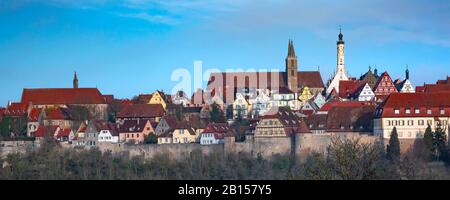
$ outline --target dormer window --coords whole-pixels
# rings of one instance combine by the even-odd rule
[[[432,114],[432,110],[431,109],[427,109],[427,114],[430,115]]]
[[[418,108],[415,109],[415,114],[420,114],[420,109]]]
[[[411,114],[411,110],[409,108],[405,110],[406,115],[407,114]]]
[[[441,108],[440,110],[440,114],[443,115],[445,114],[445,109]]]
[[[398,109],[394,109],[394,113],[396,114],[400,114],[400,110]]]

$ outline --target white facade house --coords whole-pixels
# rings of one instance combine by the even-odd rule
[[[272,97],[270,105],[269,110],[274,107],[289,107],[293,110],[297,110],[299,106],[299,104],[298,106],[299,101],[297,97],[296,93],[295,93],[291,91],[286,88],[281,88],[280,91],[277,91],[272,94]]]
[[[174,96],[173,94],[172,101],[173,103],[177,105],[187,106],[188,105],[191,103],[189,98],[187,96],[185,92],[183,91],[178,91]]]
[[[418,93],[393,93],[386,101],[384,107],[377,109],[376,114],[377,117],[374,120],[374,135],[385,139],[389,139],[394,126],[397,130],[399,139],[410,139],[423,138],[426,129],[429,125],[433,131],[440,126],[448,135],[450,118],[450,102],[447,100],[450,99],[450,93],[438,93],[434,94]],[[426,101],[422,100],[424,99],[429,99]]]
[[[370,101],[374,99],[375,98],[375,94],[367,82],[362,89],[358,92],[357,97],[358,97],[358,101]]]
[[[399,92],[402,93],[414,93],[415,91],[414,87],[409,79],[407,79],[403,81],[400,88],[399,87]]]
[[[203,133],[201,134],[200,143],[202,145],[209,145],[220,144],[224,143],[224,138],[222,137],[223,138],[218,137],[218,134],[210,133]]]
[[[203,145],[211,145],[220,144],[224,143],[226,137],[234,137],[233,133],[231,129],[227,123],[210,123],[204,130],[204,131],[200,136],[200,144]]]
[[[236,96],[236,98],[233,104],[233,119],[238,119],[236,118],[240,117],[244,119],[247,118],[251,108],[251,106],[249,102],[242,93],[237,93]]]
[[[270,91],[268,90],[258,90],[257,93],[256,97],[254,99],[250,99],[250,103],[252,107],[252,115],[255,116],[259,116],[263,115],[269,110],[270,98]]]
[[[98,138],[98,142],[102,142],[117,143],[119,142],[119,132],[117,128],[112,124],[108,124],[107,126],[103,127],[99,130]]]

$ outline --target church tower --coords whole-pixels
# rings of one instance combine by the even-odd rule
[[[340,33],[338,37],[339,39],[337,42],[337,73],[341,75],[346,75],[345,67],[344,46],[343,35],[340,29]],[[342,78],[344,77],[339,77]]]
[[[289,40],[288,47],[288,54],[286,60],[286,66],[285,79],[287,83],[288,88],[294,92],[298,92],[298,64],[297,57],[295,54],[295,52],[292,40]]]
[[[327,94],[331,93],[331,92],[334,88],[339,94],[339,82],[342,80],[348,80],[348,76],[345,67],[344,44],[346,44],[345,43],[343,39],[343,35],[341,30],[340,28],[340,32],[338,36],[337,47],[337,66],[336,71],[327,89]]]
[[[76,72],[75,71],[73,82],[73,88],[78,88],[78,80]]]

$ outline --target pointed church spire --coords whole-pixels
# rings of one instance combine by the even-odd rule
[[[78,88],[78,81],[77,74],[75,71],[74,75],[73,84],[73,88]]]
[[[293,47],[293,42],[290,38],[289,40],[288,49],[288,57],[296,57],[295,54],[294,45]]]
[[[338,38],[339,40],[338,39],[338,44],[344,44],[342,31],[341,24],[339,27],[340,34],[339,32]]]
[[[406,65],[406,72],[405,70],[406,79],[409,79],[409,72],[408,65]]]

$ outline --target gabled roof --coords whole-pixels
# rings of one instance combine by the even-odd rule
[[[45,120],[71,120],[73,119],[72,114],[72,110],[69,108],[58,107],[58,108],[51,110],[48,114],[47,112]]]
[[[148,118],[161,117],[163,116],[165,112],[163,107],[159,104],[137,104],[133,105],[123,105],[120,111],[117,115],[118,118]]]
[[[29,103],[12,103],[6,108],[5,115],[9,116],[18,117],[19,117],[27,115],[29,106]]]
[[[52,105],[61,104],[65,105],[78,104],[106,104],[105,99],[97,88],[48,88],[44,89],[25,89],[23,90],[21,102],[26,103],[32,102],[35,105]]]
[[[134,103],[139,104],[145,104],[149,103],[149,102],[151,99],[153,95],[154,94],[141,94],[137,97],[136,101],[138,101]]]
[[[71,132],[73,131],[69,128],[64,128],[66,129],[60,129],[56,132],[55,136],[58,137],[69,137]]]
[[[293,112],[292,111],[289,107],[278,107],[278,109],[273,109],[269,110],[266,114],[261,117],[261,119],[279,119],[283,126],[287,126],[291,127],[294,126],[294,127],[298,126],[298,122],[300,121],[300,117]]]
[[[28,115],[28,121],[31,122],[37,122],[42,111],[42,109],[34,108],[33,107],[30,111],[30,113]]]
[[[59,126],[47,126],[39,125],[36,131],[31,133],[32,136],[35,137],[45,137],[46,134],[48,134],[48,136],[53,136],[59,128]]]
[[[347,81],[340,81],[339,86],[339,97],[342,98],[353,98],[358,91],[364,87],[366,83],[365,81],[355,80],[349,80]]]
[[[149,121],[147,120],[126,120],[123,124],[119,126],[119,132],[122,133],[132,133],[141,132],[145,131],[145,127]]]

